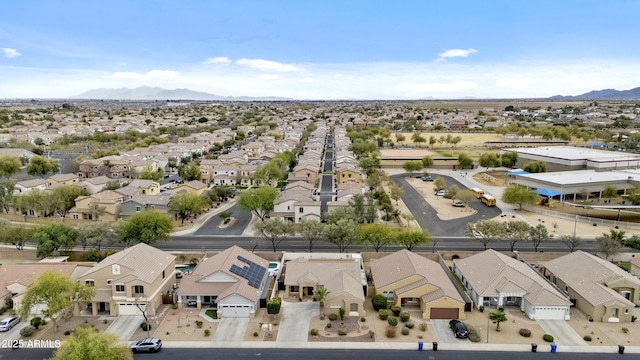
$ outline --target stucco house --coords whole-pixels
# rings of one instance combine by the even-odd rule
[[[20,195],[28,192],[34,189],[42,190],[46,189],[46,179],[36,178],[36,179],[20,181],[15,184],[13,195]]]
[[[605,260],[582,251],[576,251],[544,263],[545,275],[560,289],[566,292],[574,305],[594,321],[603,322],[631,322],[633,308],[640,305],[640,280],[628,272]]]
[[[95,194],[103,190],[106,185],[113,180],[104,175],[91,178],[84,178],[83,180],[73,185],[83,188],[86,192],[86,193],[90,195]]]
[[[189,274],[182,277],[177,294],[179,308],[189,308],[200,309],[204,306],[216,309],[219,318],[231,317],[238,318],[244,318],[253,317],[260,304],[260,300],[267,298],[269,286],[267,267],[268,261],[235,245],[220,253],[205,259]]]
[[[92,209],[92,204],[96,204],[100,207],[105,209],[98,215],[100,219],[108,221],[116,221],[119,217],[121,205],[124,199],[123,195],[117,192],[109,190],[106,190],[95,194],[87,196],[81,196],[75,199],[75,206],[68,211],[68,212],[73,219],[80,219],[93,220],[95,215]]]
[[[313,297],[314,291],[319,287],[325,287],[329,292],[324,309],[325,314],[338,313],[341,308],[345,309],[346,315],[362,317],[366,315],[364,307],[366,283],[366,276],[363,281],[362,267],[360,259],[310,259],[302,257],[286,262],[284,279],[285,291],[285,297],[295,297],[300,299]]]
[[[465,301],[449,278],[440,264],[408,250],[402,250],[372,261],[370,267],[376,295],[381,294],[385,296],[390,305],[410,306],[419,307],[423,319],[465,319]]]
[[[193,180],[188,182],[187,182],[178,186],[174,189],[174,193],[186,192],[190,193],[194,195],[200,196],[207,190],[208,186],[204,183],[198,180]]]
[[[63,174],[56,174],[46,179],[47,187],[52,187],[58,185],[74,185],[81,180],[78,175],[71,173],[67,173]]]
[[[97,264],[78,279],[79,282],[96,287],[96,294],[88,306],[94,316],[102,313],[106,313],[112,316],[141,314],[141,308],[145,310],[149,316],[155,316],[157,308],[163,303],[162,296],[171,293],[175,283],[175,256],[144,243],[140,243],[109,256]]]
[[[569,320],[571,303],[568,298],[551,284],[538,272],[525,263],[491,249],[482,252],[463,259],[454,260],[453,270],[467,290],[468,294],[477,306],[483,305],[487,308],[494,307],[516,306],[530,318],[537,320]]]
[[[167,195],[140,195],[136,194],[127,199],[122,202],[119,216],[123,219],[127,218],[133,214],[147,210],[153,210],[167,215],[170,211],[168,206],[171,196]]]

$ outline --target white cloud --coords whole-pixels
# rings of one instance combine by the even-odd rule
[[[303,71],[303,69],[292,64],[287,64],[274,61],[267,60],[261,59],[249,59],[243,58],[236,61],[236,64],[264,71],[290,72],[299,72]]]
[[[228,57],[214,57],[206,59],[204,62],[202,62],[203,65],[220,64],[228,64],[232,62]]]
[[[180,76],[180,73],[175,71],[169,70],[151,70],[145,73],[129,72],[114,72],[108,76],[115,79],[128,79],[142,81],[148,81],[158,79],[176,78]]]
[[[263,74],[259,76],[260,79],[267,80],[273,80],[278,79],[279,76],[275,74]]]
[[[302,79],[301,78],[301,82],[308,83],[314,83],[316,80],[315,79],[310,77],[307,77]]]
[[[462,57],[467,57],[472,54],[477,53],[478,51],[472,48],[470,48],[465,50],[463,49],[449,49],[444,51],[439,54],[438,55],[438,60],[441,61],[446,61],[447,58]]]
[[[17,57],[23,55],[15,49],[9,48],[0,48],[0,49],[4,54],[4,56],[8,58],[12,58]]]

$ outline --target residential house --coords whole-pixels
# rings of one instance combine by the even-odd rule
[[[259,142],[253,142],[246,144],[241,147],[242,150],[246,151],[248,158],[257,158],[266,150],[264,144]]]
[[[137,315],[142,314],[141,308],[145,310],[148,316],[155,316],[158,308],[163,302],[163,295],[171,294],[175,281],[175,256],[144,243],[140,243],[109,256],[97,264],[78,279],[78,282],[96,287],[96,294],[90,303],[89,308],[94,316],[104,313],[114,316],[123,315]]]
[[[295,178],[300,178],[312,185],[316,185],[319,180],[319,172],[318,174],[319,166],[314,166],[307,164],[302,164],[295,167],[290,174]]]
[[[0,156],[4,156],[4,155],[17,157],[22,159],[26,159],[30,160],[33,156],[36,156],[36,154],[30,151],[25,149],[11,148],[0,148]]]
[[[405,249],[372,261],[370,265],[371,273],[376,295],[381,294],[386,297],[389,305],[410,306],[419,308],[423,319],[465,319],[465,301],[448,276],[441,264]]]
[[[125,187],[131,189],[137,189],[137,192],[141,195],[158,195],[160,192],[160,185],[157,181],[149,180],[137,179],[132,181]]]
[[[536,320],[569,320],[571,303],[567,297],[550,283],[538,272],[522,261],[490,249],[466,258],[454,260],[453,270],[467,290],[467,293],[478,306],[482,305],[487,308],[494,307],[516,306],[530,318]]]
[[[362,178],[360,169],[357,165],[351,164],[337,164],[335,171],[336,175],[335,177],[337,184],[339,184],[351,181],[358,182],[363,182],[363,178]]]
[[[544,263],[545,273],[556,286],[567,294],[576,307],[594,321],[601,322],[630,322],[634,308],[640,305],[640,280],[611,262],[582,251],[576,251]]]
[[[204,183],[200,181],[196,180],[191,181],[187,182],[178,186],[174,189],[174,193],[188,192],[195,195],[200,196],[207,190],[208,186]]]
[[[346,316],[354,316],[361,317],[366,315],[364,307],[366,283],[366,279],[363,275],[361,258],[326,259],[307,258],[303,256],[286,262],[284,279],[285,291],[285,297],[294,297],[299,299],[312,298],[316,289],[323,287],[328,290],[328,296],[325,302],[324,313],[329,314],[339,314],[340,309],[345,309]]]
[[[113,180],[103,175],[99,176],[90,178],[85,178],[81,181],[74,185],[82,188],[90,195],[95,194],[103,190],[106,185]]]
[[[81,178],[77,175],[72,173],[66,173],[64,174],[56,174],[46,179],[47,187],[53,187],[59,185],[73,185],[79,182]]]
[[[68,211],[73,219],[78,219],[93,220],[97,215],[99,220],[100,219],[107,221],[116,221],[119,217],[121,205],[124,199],[123,195],[117,192],[109,190],[106,190],[98,193],[86,196],[81,196],[75,199],[75,206]],[[99,209],[103,211],[96,212]]]
[[[237,185],[238,176],[238,172],[239,168],[234,166],[223,165],[225,166],[221,166],[214,168],[213,175],[213,185],[219,185],[226,186]]]
[[[179,308],[195,308],[200,309],[205,306],[217,309],[218,318],[225,318],[229,317],[240,318],[253,317],[260,305],[261,299],[266,299],[269,288],[268,274],[267,270],[268,262],[254,254],[235,245],[222,252],[202,260],[191,273],[183,276],[177,293]]]
[[[24,194],[34,189],[42,190],[46,189],[46,179],[37,178],[36,179],[20,181],[15,184],[13,194],[16,195]]]
[[[143,195],[135,194],[121,203],[120,218],[124,219],[136,213],[148,210],[153,210],[161,213],[168,214],[170,211],[168,204],[171,198],[170,194],[164,195]]]

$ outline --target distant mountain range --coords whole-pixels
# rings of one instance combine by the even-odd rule
[[[621,90],[623,91],[612,89],[595,90],[580,95],[572,96],[565,96],[559,95],[553,96],[549,99],[558,100],[640,100],[640,87],[638,87],[628,90]]]
[[[183,100],[244,101],[284,101],[293,99],[281,97],[257,97],[241,96],[237,97],[229,96],[221,96],[204,92],[195,91],[188,89],[175,89],[171,90],[157,87],[142,86],[134,89],[126,88],[113,89],[105,88],[93,89],[76,96],[70,97],[77,99],[97,99],[120,100]]]

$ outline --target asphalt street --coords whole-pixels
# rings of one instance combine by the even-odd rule
[[[416,189],[409,185],[405,178],[412,174],[400,174],[389,177],[395,182],[405,191],[401,199],[409,209],[422,229],[428,229],[430,233],[433,237],[446,236],[464,236],[464,231],[467,223],[474,222],[485,219],[490,219],[503,213],[498,207],[487,207],[479,200],[471,201],[468,205],[477,211],[476,214],[462,218],[445,221],[441,220],[437,217],[436,212],[419,193]],[[455,185],[462,189],[468,188],[450,176],[438,175],[445,179],[447,187]]]
[[[223,236],[234,235],[241,235],[252,219],[252,214],[249,212],[240,210],[237,203],[228,210],[232,211],[234,220],[232,224],[225,228],[220,228],[219,226],[223,220],[219,216],[214,216],[205,222],[198,230],[193,233],[197,236],[202,235],[219,235]]]

